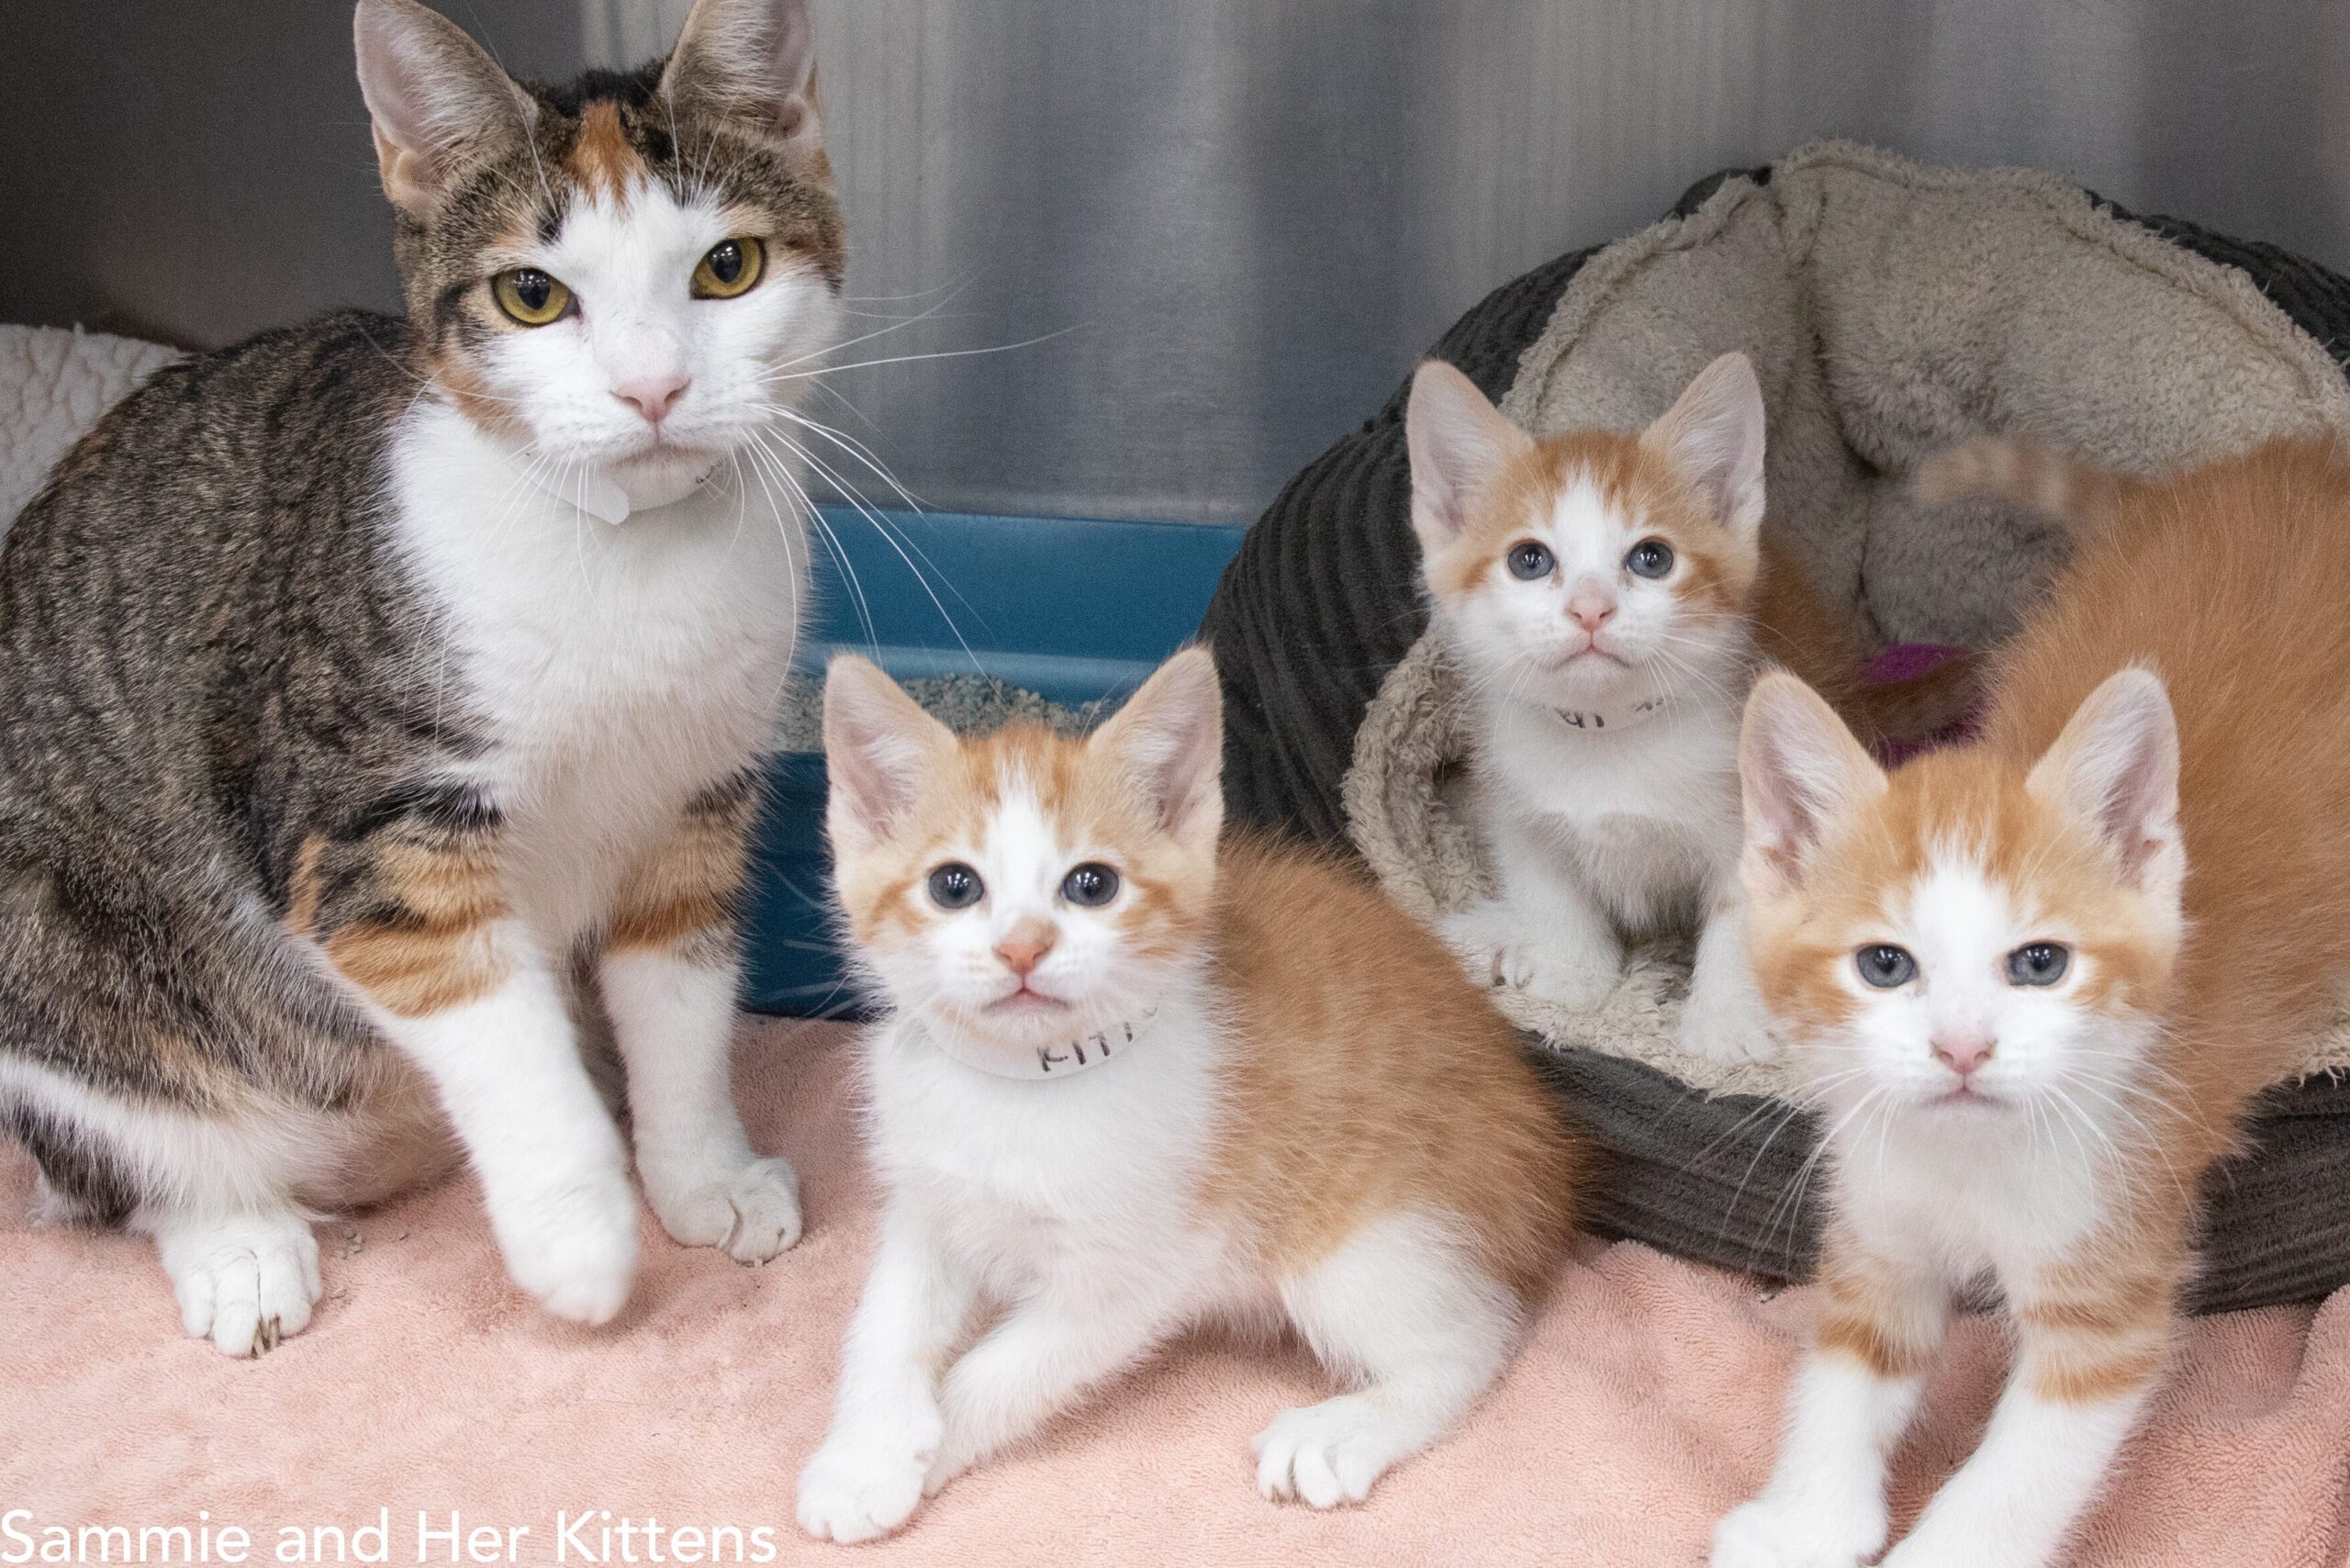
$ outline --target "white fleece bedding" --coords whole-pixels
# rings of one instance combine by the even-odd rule
[[[153,342],[82,330],[0,325],[0,532],[40,487],[50,468],[100,416],[149,373],[175,357],[175,351]]]

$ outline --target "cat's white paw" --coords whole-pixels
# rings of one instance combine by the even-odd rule
[[[1400,1457],[1392,1420],[1362,1395],[1350,1394],[1281,1412],[1252,1442],[1258,1460],[1258,1489],[1269,1501],[1298,1500],[1320,1510],[1365,1500],[1374,1482]]]
[[[1768,1013],[1750,986],[1694,984],[1681,1013],[1677,1034],[1680,1048],[1709,1060],[1727,1062],[1762,1062],[1774,1059],[1781,1052],[1780,1043],[1772,1036]]]
[[[826,1442],[806,1464],[799,1479],[797,1517],[802,1530],[815,1539],[850,1544],[878,1539],[903,1525],[923,1500],[929,1464],[917,1453],[885,1450],[878,1446]]]
[[[796,1174],[788,1161],[778,1158],[755,1159],[728,1178],[706,1182],[672,1194],[651,1193],[655,1208],[668,1234],[682,1245],[716,1248],[744,1264],[762,1264],[796,1244],[803,1229]]]
[[[1444,918],[1438,934],[1460,957],[1472,981],[1486,989],[1514,989],[1577,1011],[1598,1005],[1614,989],[1621,970],[1620,952],[1576,950],[1522,925],[1509,907],[1495,901]]]
[[[321,1290],[319,1254],[310,1226],[291,1211],[170,1223],[157,1226],[157,1250],[173,1288],[187,1334],[210,1339],[223,1353],[237,1357],[258,1356],[307,1327]]]
[[[1708,1568],[1852,1568],[1879,1550],[1887,1529],[1882,1508],[1872,1518],[1817,1506],[1796,1506],[1764,1497],[1744,1504],[1718,1521],[1714,1536]]]
[[[565,1183],[544,1186],[492,1205],[492,1225],[512,1279],[556,1316],[591,1326],[609,1322],[628,1299],[639,1250],[637,1202],[626,1175],[616,1164],[609,1169],[590,1169]]]

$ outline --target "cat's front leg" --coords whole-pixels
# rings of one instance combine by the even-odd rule
[[[2068,1530],[2094,1497],[2152,1391],[2163,1362],[2168,1335],[2171,1291],[2161,1278],[2126,1269],[2040,1283],[2014,1293],[2019,1347],[2014,1372],[1977,1450],[1929,1503],[1912,1531],[1884,1558],[1886,1568],[1960,1568],[1986,1563],[2037,1568],[2055,1561]]]
[[[796,1243],[802,1231],[798,1183],[788,1160],[754,1154],[733,1100],[730,1070],[739,982],[734,909],[740,894],[746,840],[757,802],[758,775],[747,769],[696,797],[667,840],[636,866],[625,879],[599,966],[599,982],[627,1073],[631,1122],[638,1166],[650,1204],[671,1237],[684,1245],[719,1248],[744,1263],[762,1263]]]
[[[1697,944],[1691,985],[1679,1022],[1678,1039],[1683,1048],[1714,1061],[1765,1061],[1778,1055],[1778,1045],[1771,1034],[1769,1014],[1754,976],[1745,940],[1743,900],[1733,877],[1714,896]]]
[[[1770,1480],[1759,1496],[1729,1513],[1715,1529],[1710,1568],[1852,1568],[1882,1549],[1890,1524],[1884,1492],[1889,1456],[1914,1411],[1928,1362],[1942,1340],[1948,1316],[1947,1293],[1931,1278],[1869,1253],[1846,1235],[1830,1234],[1820,1266],[1827,1306],[1812,1349],[1796,1372],[1781,1452]]]
[[[367,1005],[375,1025],[427,1073],[481,1182],[493,1231],[513,1278],[555,1314],[582,1322],[603,1323],[617,1314],[628,1296],[638,1252],[638,1210],[618,1131],[586,1072],[558,975],[509,906],[499,872],[500,820],[495,807],[463,788],[405,790],[379,811],[361,814],[364,828],[354,837],[309,839],[292,886],[287,925],[313,941]]]
[[[1128,1276],[1114,1282],[1060,1271],[1035,1295],[1023,1302],[948,1369],[941,1393],[945,1434],[925,1490],[933,1495],[966,1470],[1028,1435],[1076,1401],[1085,1390],[1145,1356],[1178,1321],[1182,1271],[1171,1268],[1152,1280]]]
[[[1557,846],[1498,801],[1487,810],[1487,841],[1501,890],[1497,898],[1447,918],[1439,933],[1461,956],[1474,982],[1490,987],[1514,989],[1576,1010],[1596,1006],[1614,990],[1625,961],[1622,943],[1603,908],[1579,882]]]
[[[803,1529],[817,1539],[849,1543],[878,1538],[903,1525],[920,1504],[945,1430],[936,1395],[940,1364],[967,1327],[976,1297],[970,1278],[939,1245],[930,1220],[900,1200],[886,1209],[873,1267],[845,1341],[834,1421],[823,1443],[800,1473],[797,1516]]]

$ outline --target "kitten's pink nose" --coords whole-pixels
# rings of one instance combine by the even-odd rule
[[[1987,1036],[1961,1036],[1951,1038],[1938,1038],[1932,1041],[1933,1055],[1963,1078],[1970,1074],[1993,1055],[1995,1042]]]
[[[1032,918],[1020,922],[992,950],[1012,973],[1024,980],[1055,945],[1056,933],[1049,922]]]
[[[674,407],[688,386],[688,378],[681,375],[642,377],[617,384],[612,388],[615,396],[634,406],[648,421],[657,424]]]
[[[1586,633],[1595,633],[1614,612],[1617,606],[1615,597],[1595,587],[1578,588],[1568,602],[1567,610]]]

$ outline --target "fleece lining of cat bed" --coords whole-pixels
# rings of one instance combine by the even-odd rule
[[[1772,520],[1865,640],[1985,645],[2003,634],[2056,561],[2061,535],[2045,521],[1988,501],[1928,510],[1908,495],[1907,475],[1921,455],[1969,436],[2026,431],[2121,472],[2152,476],[2277,436],[2350,431],[2350,386],[2328,348],[2350,337],[2350,284],[2283,252],[2227,241],[2170,219],[2140,220],[2044,174],[1930,169],[1865,148],[1833,142],[1705,183],[1650,230],[1557,263],[1498,292],[1438,344],[1528,430],[1638,429],[1658,416],[1706,363],[1734,349],[1753,359],[1771,410],[1768,479]],[[1381,416],[1300,476],[1252,534],[1209,613],[1235,717],[1226,746],[1237,815],[1331,838],[1332,816],[1400,903],[1426,919],[1469,905],[1492,886],[1457,790],[1467,745],[1455,678],[1424,628],[1397,393]],[[1780,1278],[1807,1274],[1815,1228],[1816,1128],[1785,1065],[1723,1065],[1679,1052],[1673,1034],[1689,958],[1685,944],[1637,948],[1615,993],[1595,1011],[1572,1012],[1506,991],[1501,1005],[1542,1045],[1552,1080],[1617,1159],[1593,1216],[1604,1230]],[[2350,1278],[2350,1085],[2349,1015],[2261,1103],[2253,1155],[2213,1172],[2199,1304],[2210,1308],[2316,1297]]]

